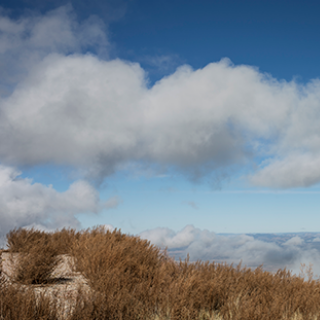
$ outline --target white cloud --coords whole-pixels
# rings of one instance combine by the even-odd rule
[[[254,175],[252,176],[251,180],[252,184],[268,187],[286,188],[297,187],[308,187],[317,183],[320,182],[320,154],[295,154],[280,160],[273,160],[270,164],[263,168]]]
[[[68,226],[78,228],[80,224],[76,217],[76,214],[83,213],[97,213],[104,209],[108,209],[117,206],[120,200],[116,198],[112,198],[104,203],[99,200],[99,195],[97,191],[85,181],[77,181],[70,185],[69,190],[59,193],[50,186],[48,187],[38,183],[34,183],[29,179],[25,179],[19,178],[20,172],[11,167],[0,166],[0,238],[3,238],[8,232],[14,228],[33,226],[45,230],[51,230]]]
[[[115,229],[112,225],[106,224],[104,225],[103,226],[104,230],[107,231],[113,232]]]
[[[119,196],[115,196],[110,198],[104,203],[103,207],[106,209],[109,209],[116,208],[122,201],[120,197]]]
[[[106,55],[109,44],[105,31],[105,27],[102,21],[98,17],[91,16],[86,20],[80,23],[77,21],[76,16],[70,5],[66,5],[42,15],[31,13],[18,19],[14,20],[5,15],[0,10],[0,55],[1,81],[0,94],[8,95],[21,80],[26,78],[29,72],[45,57],[53,53],[68,54],[78,52],[78,54],[90,46],[90,49]]]
[[[222,263],[233,264],[234,268],[242,259],[242,269],[245,265],[253,270],[263,263],[263,270],[274,272],[285,267],[287,270],[291,270],[292,274],[299,275],[301,272],[301,262],[307,266],[311,264],[313,265],[314,278],[320,275],[320,255],[317,249],[308,247],[304,240],[296,236],[283,243],[282,245],[275,242],[267,242],[256,239],[252,236],[242,235],[225,236],[216,234],[207,230],[196,229],[193,225],[189,225],[177,232],[167,228],[158,228],[145,231],[138,235],[143,239],[147,239],[153,244],[162,248],[168,247],[168,253],[172,256],[174,255],[176,260],[186,258],[189,252],[190,262],[194,262],[198,260]]]
[[[169,166],[173,166],[200,176],[213,169],[247,161],[251,154],[244,149],[247,142],[243,133],[244,128],[253,140],[253,134],[272,135],[272,131],[265,122],[281,123],[281,113],[278,109],[265,111],[266,100],[263,96],[271,88],[259,82],[261,75],[249,67],[231,67],[225,61],[209,65],[202,70],[192,71],[185,66],[147,91],[144,81],[144,71],[136,64],[131,64],[118,60],[102,61],[92,56],[75,55],[66,57],[59,55],[51,55],[44,60],[10,97],[2,100],[1,107],[3,114],[1,126],[2,133],[8,137],[0,149],[0,158],[6,163],[34,165],[51,161],[60,164],[69,164],[82,167],[94,176],[104,176],[112,172],[120,165],[128,161],[143,160]],[[249,92],[245,92],[247,81],[253,88],[253,92],[262,91],[262,97],[248,97]],[[245,104],[253,99],[257,100],[261,105]],[[226,84],[222,86],[223,76]],[[239,103],[246,107],[239,108]],[[254,111],[255,116],[249,116]],[[275,99],[272,95],[268,99]]]
[[[85,48],[95,46],[97,51],[109,45],[100,21],[92,17],[84,23],[78,23],[70,7],[63,7],[43,16],[33,16],[14,20],[1,16],[0,21],[0,51],[4,57],[0,82],[5,84],[2,88],[12,88],[0,99],[0,134],[2,138],[0,146],[0,162],[7,165],[35,165],[49,163],[75,166],[84,176],[101,181],[108,175],[135,162],[165,174],[167,169],[175,169],[195,181],[210,177],[218,182],[245,165],[258,168],[248,179],[253,183],[260,186],[287,188],[312,185],[319,182],[320,130],[318,124],[320,116],[320,80],[314,80],[306,85],[277,80],[252,67],[243,65],[235,66],[227,59],[209,64],[202,69],[194,70],[188,66],[181,66],[172,74],[163,78],[152,87],[148,89],[145,71],[137,64],[116,59],[107,61],[96,55],[82,53]],[[266,157],[269,162],[260,165],[254,162]],[[7,74],[18,75],[11,81]]]
[[[302,245],[304,241],[298,236],[296,236],[292,238],[285,242],[283,245],[289,246],[293,246]]]
[[[159,246],[163,246],[164,247],[168,246],[170,248],[189,246],[192,241],[193,241],[195,237],[195,233],[197,232],[193,226],[187,225],[183,230],[183,231],[177,234],[173,231],[167,228],[157,228],[150,231],[145,231],[140,234],[141,238],[150,240],[153,243]]]

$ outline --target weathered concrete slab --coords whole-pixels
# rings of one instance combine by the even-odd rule
[[[2,268],[2,272],[9,277],[13,277],[14,271],[14,264],[17,263],[18,255],[18,253],[12,253],[14,254],[7,252],[2,252],[1,259]]]

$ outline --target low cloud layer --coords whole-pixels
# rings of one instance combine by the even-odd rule
[[[227,59],[212,63],[201,69],[195,70],[186,65],[180,67],[172,74],[163,78],[149,89],[147,85],[147,74],[138,64],[120,60],[104,60],[98,51],[108,47],[108,41],[100,22],[96,18],[78,23],[71,7],[62,7],[43,16],[29,17],[13,20],[4,16],[0,17],[0,54],[4,57],[1,76],[2,91],[8,90],[0,100],[0,134],[3,138],[0,145],[0,162],[6,165],[35,165],[49,163],[74,166],[86,177],[101,180],[129,163],[152,164],[164,170],[174,169],[195,181],[222,171],[229,175],[244,168],[255,168],[248,178],[251,183],[266,187],[285,188],[309,186],[319,182],[320,136],[319,128],[320,106],[320,80],[313,80],[305,85],[278,80],[261,73],[255,68],[243,65],[235,66]],[[84,54],[88,47],[96,48],[93,52]]]
[[[302,238],[297,235],[289,237],[283,236],[281,242],[281,236],[271,235],[268,241],[260,240],[253,236],[244,234],[229,236],[219,235],[213,232],[196,228],[192,225],[188,225],[183,229],[177,232],[167,228],[158,228],[145,231],[138,235],[143,239],[147,239],[153,244],[162,248],[168,247],[168,253],[177,260],[186,258],[189,252],[190,262],[194,262],[198,260],[221,263],[226,263],[235,267],[242,261],[242,268],[246,266],[253,270],[263,264],[263,270],[275,273],[277,270],[285,268],[298,276],[301,272],[301,264],[305,264],[304,273],[306,275],[308,267],[312,265],[314,279],[318,278],[320,274],[320,246],[315,246],[320,238],[315,238],[308,243]]]
[[[11,167],[0,166],[0,242],[2,242],[6,234],[14,228],[33,226],[39,228],[46,230],[53,230],[64,227],[73,227],[77,228],[82,227],[75,216],[80,213],[98,213],[102,210],[116,207],[119,202],[119,198],[112,198],[104,202],[100,202],[98,192],[85,181],[77,181],[70,185],[69,189],[64,192],[58,192],[50,186],[48,187],[38,183],[32,183],[32,180],[19,178],[21,173]]]

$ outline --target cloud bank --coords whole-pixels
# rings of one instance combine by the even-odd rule
[[[204,261],[232,264],[235,268],[242,261],[242,268],[246,266],[252,270],[263,264],[263,270],[274,273],[280,269],[286,269],[292,271],[290,273],[298,276],[301,272],[301,263],[307,267],[313,264],[312,269],[315,280],[320,274],[320,265],[319,248],[314,248],[310,243],[306,243],[301,237],[297,236],[293,237],[288,240],[281,243],[276,243],[274,239],[282,236],[271,238],[271,242],[266,242],[244,234],[240,235],[226,236],[216,234],[207,230],[202,230],[191,225],[188,225],[180,231],[176,232],[168,228],[158,228],[144,231],[138,235],[143,239],[147,239],[153,244],[162,248],[168,247],[168,252],[170,256],[175,256],[175,260],[185,259],[189,252],[190,262],[194,262],[198,260]],[[320,241],[316,237],[313,242]],[[302,271],[306,274],[307,268]]]

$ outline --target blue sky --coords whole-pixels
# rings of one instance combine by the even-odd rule
[[[0,2],[0,189],[0,238],[13,228],[32,226],[48,230],[65,227],[86,228],[101,224],[150,239],[157,245],[167,243],[171,248],[188,246],[191,251],[196,240],[213,243],[220,233],[235,233],[243,243],[250,243],[261,250],[282,251],[277,247],[267,248],[252,238],[240,238],[246,233],[319,232],[320,132],[318,124],[320,116],[319,14],[320,4],[314,1],[138,1],[62,1],[11,0]],[[296,251],[297,263],[307,258]],[[214,249],[203,253],[204,258],[214,254]]]
[[[110,27],[113,38],[117,45],[117,53],[125,59],[142,61],[144,56],[151,56],[172,55],[172,63],[188,63],[194,68],[201,68],[212,62],[218,61],[223,57],[229,57],[234,64],[246,64],[258,67],[263,72],[270,73],[274,78],[290,80],[295,77],[304,82],[319,76],[318,55],[319,45],[317,40],[319,27],[318,13],[320,5],[315,1],[224,1],[166,1],[161,2],[151,1],[133,1],[129,4],[125,17]]]

